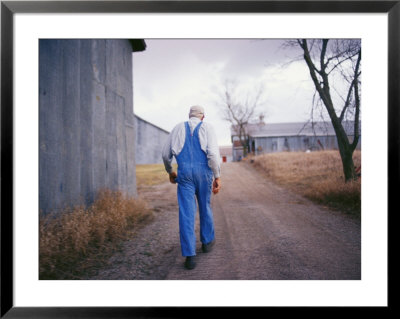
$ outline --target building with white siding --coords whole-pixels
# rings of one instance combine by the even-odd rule
[[[226,162],[231,162],[233,161],[232,152],[232,146],[220,146],[219,149],[221,158],[221,162],[225,163]]]

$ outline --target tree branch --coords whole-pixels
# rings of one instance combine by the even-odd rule
[[[358,78],[361,73],[359,71],[360,66],[361,62],[361,50],[360,48],[356,65],[355,74],[354,85],[355,105],[356,110],[355,114],[354,133],[354,137],[353,141],[351,145],[352,150],[354,150],[357,146],[359,139],[359,125],[360,105],[360,99],[358,82]]]
[[[354,81],[352,81],[352,82],[348,91],[348,92],[344,107],[343,108],[340,116],[339,121],[342,122],[346,111],[350,104],[351,98],[352,93],[354,85]]]

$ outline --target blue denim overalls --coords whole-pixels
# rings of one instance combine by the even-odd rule
[[[176,181],[178,184],[177,193],[179,208],[179,221],[180,237],[182,256],[192,256],[196,255],[195,216],[197,210],[195,196],[196,196],[199,209],[200,223],[200,239],[203,244],[207,244],[214,239],[214,227],[212,210],[210,206],[211,194],[213,177],[213,173],[209,166],[206,154],[201,148],[198,134],[202,121],[197,125],[192,135],[188,122],[185,122],[186,134],[185,143],[182,150],[176,157],[178,165],[178,172]]]

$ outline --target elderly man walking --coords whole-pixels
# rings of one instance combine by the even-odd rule
[[[182,256],[186,257],[184,266],[188,269],[193,269],[196,265],[195,259],[196,253],[195,218],[197,209],[196,204],[196,197],[199,209],[200,225],[200,240],[202,244],[202,251],[206,253],[211,251],[215,241],[213,214],[210,204],[211,198],[211,190],[216,195],[221,188],[220,173],[220,155],[216,137],[213,127],[208,123],[203,122],[204,116],[204,109],[200,106],[191,106],[189,113],[189,121],[176,125],[170,134],[162,152],[162,156],[165,168],[169,174],[170,182],[174,184],[178,183],[177,193],[179,208],[179,227],[181,248]],[[178,164],[178,173],[174,172],[171,164],[174,156]]]

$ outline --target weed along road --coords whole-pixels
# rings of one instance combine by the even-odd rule
[[[271,183],[248,163],[223,163],[222,168],[222,189],[219,194],[212,196],[212,207],[214,212],[216,243],[212,251],[208,253],[202,253],[199,238],[199,226],[198,215],[196,222],[197,252],[197,267],[191,271],[184,268],[184,259],[180,254],[176,192],[176,186],[166,183],[152,187],[142,194],[156,210],[154,221],[143,228],[132,241],[126,244],[124,250],[119,256],[113,258],[125,269],[117,271],[112,267],[99,273],[98,279],[133,279],[204,280],[361,280],[361,232],[360,221],[338,212],[328,210]]]

